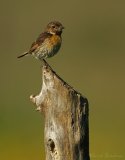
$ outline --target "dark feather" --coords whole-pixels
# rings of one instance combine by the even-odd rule
[[[19,58],[23,57],[29,54],[29,52],[26,52],[21,55],[16,58]]]
[[[37,47],[41,45],[44,41],[45,40],[48,38],[49,38],[53,35],[47,32],[44,32],[40,34],[36,40],[36,41],[32,43],[29,53],[31,53],[37,49]]]

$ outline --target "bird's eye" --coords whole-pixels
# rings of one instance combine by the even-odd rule
[[[54,24],[52,27],[53,28],[55,28]]]

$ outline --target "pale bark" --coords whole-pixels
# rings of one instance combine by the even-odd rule
[[[44,140],[45,146],[46,160],[90,160],[89,155],[89,127],[88,116],[89,112],[88,107],[88,102],[86,98],[76,91],[57,75],[48,64],[44,59],[44,63],[42,69],[42,76],[43,82],[41,92],[36,96],[30,96],[31,101],[37,106],[37,110],[39,110],[45,117]]]

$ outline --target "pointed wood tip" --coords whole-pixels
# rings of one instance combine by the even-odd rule
[[[54,72],[50,65],[48,63],[44,58],[43,61],[43,69],[48,69]]]
[[[47,61],[44,60],[46,59],[41,59],[43,60],[43,64],[46,65],[48,65]]]

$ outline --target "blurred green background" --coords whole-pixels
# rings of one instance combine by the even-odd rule
[[[9,1],[5,0],[0,0],[0,34],[1,44],[0,48],[1,52],[0,65],[0,92],[1,96],[0,105],[0,160],[45,160],[43,135],[44,123],[44,118],[36,111],[34,106],[29,100],[29,96],[32,94],[38,94],[41,87],[41,63],[30,57],[26,57],[19,60],[16,57],[28,49],[31,44],[45,27],[47,23],[53,20],[59,20],[65,27],[63,35],[63,43],[59,54],[52,58],[47,60],[53,68],[63,79],[88,98],[90,106],[90,148],[91,160],[103,160],[107,159],[112,160],[121,160],[125,159],[125,141],[124,137],[125,133],[125,1],[111,0],[100,1],[98,0],[91,1],[77,0],[61,1],[57,0],[51,1],[47,0],[45,1],[39,0],[33,1],[25,0],[19,1],[13,0]]]

